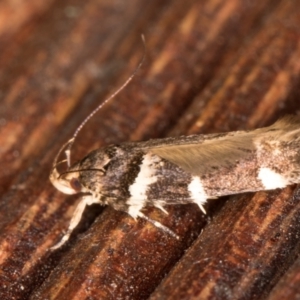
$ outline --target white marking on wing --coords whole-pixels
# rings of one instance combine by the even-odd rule
[[[289,183],[288,179],[285,178],[285,177],[278,173],[274,171],[269,168],[265,167],[261,167],[259,171],[258,178],[259,178],[266,189],[269,190],[278,188],[282,188],[288,185]]]
[[[126,201],[129,206],[128,212],[132,217],[136,219],[139,215],[140,210],[144,207],[147,200],[147,191],[150,185],[156,182],[158,178],[155,175],[156,170],[153,164],[159,162],[160,158],[155,155],[147,153],[149,154],[145,154],[142,163],[140,167],[140,171],[137,176],[134,183],[129,187],[129,190],[131,197]]]
[[[198,176],[194,176],[193,175],[192,180],[188,186],[188,190],[190,193],[191,197],[194,201],[194,203],[196,203],[203,212],[205,215],[206,213],[206,212],[203,206],[203,205],[206,201],[208,198],[207,194],[206,194],[202,183],[200,178]]]

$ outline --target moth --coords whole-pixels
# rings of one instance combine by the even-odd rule
[[[71,147],[78,133],[85,124],[103,105],[102,104],[79,126],[72,139],[67,142],[59,152],[54,162],[50,177],[52,184],[60,191],[66,194],[85,193],[74,213],[67,232],[59,243],[51,249],[59,248],[69,239],[70,235],[79,222],[86,206],[95,203],[112,206],[116,210],[127,212],[134,219],[143,218],[150,222],[157,227],[177,238],[176,234],[168,228],[160,223],[149,218],[143,213],[143,209],[148,206],[154,206],[166,213],[167,205],[194,203],[205,213],[203,206],[208,199],[216,198],[227,195],[264,190],[271,190],[300,182],[300,118],[293,116],[286,116],[270,126],[250,131],[239,131],[224,133],[175,137],[151,140],[143,142],[131,142],[118,145],[111,145],[93,151],[77,163],[71,164],[70,159]],[[58,172],[58,158],[65,149],[67,157],[68,169],[63,172]],[[107,100],[104,104],[125,87],[135,74],[134,72],[121,88]]]

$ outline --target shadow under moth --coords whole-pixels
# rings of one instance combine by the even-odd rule
[[[134,76],[142,63],[143,59],[137,69],[117,91],[87,117],[74,134],[73,138],[66,143],[57,154],[50,177],[52,184],[63,193],[70,194],[85,193],[75,211],[67,231],[61,241],[51,249],[56,249],[63,245],[79,222],[86,206],[95,203],[112,206],[114,209],[126,212],[135,219],[142,217],[157,227],[177,238],[176,234],[164,225],[147,217],[142,211],[145,206],[154,206],[167,213],[164,207],[174,204],[196,203],[204,213],[203,205],[210,199],[233,194],[282,188],[288,185],[300,182],[300,118],[293,116],[286,116],[270,126],[250,131],[242,131],[214,134],[185,136],[151,140],[143,142],[132,142],[104,147],[93,151],[77,163],[71,165],[70,159],[71,147],[77,134],[90,118],[106,103],[124,88]],[[62,162],[57,162],[60,155],[64,149],[67,157],[68,169],[60,174],[56,167]]]

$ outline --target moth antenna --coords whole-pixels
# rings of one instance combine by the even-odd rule
[[[73,136],[61,149],[59,153],[61,153],[64,147],[68,147],[65,151],[65,152],[67,160],[68,169],[71,165],[71,149],[74,142],[78,134],[88,121],[105,105],[125,88],[135,76],[141,67],[145,59],[146,53],[146,48],[145,39],[144,35],[141,35],[142,43],[143,41],[144,50],[142,58],[135,70],[133,72],[123,84],[112,94],[107,98],[97,107],[90,113],[78,127],[75,132]]]

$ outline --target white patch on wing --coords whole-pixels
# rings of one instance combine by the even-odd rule
[[[193,175],[192,180],[188,186],[188,190],[190,193],[191,197],[194,201],[204,213],[206,213],[204,208],[203,205],[206,201],[208,198],[207,194],[206,194],[202,183],[199,177],[198,176],[194,176]]]
[[[283,176],[281,174],[277,173],[269,168],[265,167],[261,167],[259,171],[258,177],[261,181],[265,188],[269,190],[278,188],[282,188],[288,185],[289,183],[288,179],[287,179]]]
[[[142,163],[140,167],[140,171],[137,176],[134,183],[129,187],[129,190],[131,197],[126,201],[129,206],[128,212],[133,218],[137,218],[139,216],[140,210],[144,207],[147,200],[147,191],[149,186],[157,181],[157,177],[155,175],[156,169],[154,165],[156,163],[161,159],[157,156],[149,153],[145,154]]]

